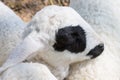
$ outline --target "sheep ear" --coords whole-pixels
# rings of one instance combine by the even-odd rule
[[[31,55],[33,55],[36,51],[41,50],[42,50],[46,47],[45,46],[43,38],[44,35],[40,34],[42,35],[41,37],[39,33],[39,35],[35,32],[33,32],[27,36],[18,46],[14,49],[10,55],[7,60],[0,69],[0,73],[7,69],[8,68],[12,66],[17,64],[18,63],[22,62],[23,61]]]

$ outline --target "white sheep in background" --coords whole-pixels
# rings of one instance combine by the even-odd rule
[[[49,6],[44,8],[36,14],[28,25],[26,31],[25,29],[24,35],[25,39],[14,49],[8,59],[3,65],[4,66],[0,67],[0,72],[4,72],[3,71],[20,63],[23,61],[27,60],[28,61],[33,61],[42,63],[42,61],[48,66],[52,73],[56,76],[58,80],[62,80],[68,75],[69,71],[69,66],[72,62],[73,63],[80,61],[89,60],[95,58],[100,55],[103,51],[104,50],[104,46],[100,38],[94,31],[89,24],[84,21],[83,19],[76,11],[69,7],[64,7],[56,6],[52,5],[54,6]]]
[[[5,63],[5,61],[9,54],[15,46],[19,43],[21,39],[22,33],[24,30],[25,24],[13,11],[1,2],[0,3],[0,67],[4,61]]]
[[[72,7],[78,11],[79,13],[88,23],[92,25],[93,29],[99,34],[104,41],[105,45],[105,49],[102,55],[99,57],[93,60],[89,61],[82,62],[80,63],[74,64],[74,66],[72,66],[71,72],[68,79],[66,80],[120,80],[120,36],[119,38],[120,32],[120,0],[75,0],[71,0],[70,5]]]
[[[2,75],[1,80],[57,80],[45,65],[37,63],[19,63],[21,64],[17,64],[17,65],[12,67],[5,71]]]

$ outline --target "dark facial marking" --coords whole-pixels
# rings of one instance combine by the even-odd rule
[[[104,44],[100,44],[98,45],[87,54],[87,56],[92,56],[91,59],[95,58],[101,54],[104,50]]]
[[[56,34],[56,40],[55,38],[56,42],[53,46],[56,51],[62,51],[67,50],[71,52],[76,53],[84,51],[84,50],[86,47],[86,36],[84,31],[79,25],[77,26],[70,26],[63,28],[59,29],[57,33]]]

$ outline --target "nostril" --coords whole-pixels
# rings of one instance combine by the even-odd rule
[[[104,50],[104,44],[102,43],[97,46],[101,49]]]
[[[104,50],[104,44],[102,43],[96,46],[96,47],[91,50],[90,51],[87,55],[90,56],[92,56],[92,59],[95,58],[101,54]]]

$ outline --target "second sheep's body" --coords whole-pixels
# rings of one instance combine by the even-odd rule
[[[12,50],[13,49],[14,49],[17,44],[22,40],[22,34],[26,25],[20,18],[21,17],[19,17],[9,8],[1,2],[0,3],[0,66],[3,64]]]
[[[87,61],[79,63],[72,65],[71,73],[69,76],[68,80],[120,80],[120,36],[119,38],[120,32],[120,2],[119,0],[113,1],[115,0],[75,0],[77,1],[71,0],[71,2],[70,6],[74,8],[90,25],[91,23],[92,28],[97,32],[104,41],[105,45],[105,49],[102,55],[95,59],[90,61]]]

